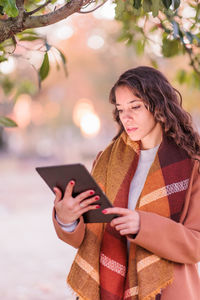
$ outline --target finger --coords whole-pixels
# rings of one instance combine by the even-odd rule
[[[119,231],[120,235],[124,235],[135,234],[129,229],[123,229]],[[135,233],[137,233],[136,231]]]
[[[128,221],[127,218],[127,216],[122,216],[124,217],[119,217],[115,218],[111,221],[110,225],[113,227],[120,224],[125,223]]]
[[[69,182],[68,183],[65,189],[64,196],[63,198],[68,197],[70,196],[71,198],[73,190],[75,183],[75,182],[76,181],[72,180]]]
[[[89,206],[88,206],[84,208],[81,209],[80,212],[81,215],[88,211],[93,210],[99,209],[100,207],[100,205],[91,205]]]
[[[60,189],[56,187],[54,187],[53,190],[55,193],[56,197],[54,201],[54,204],[57,204],[62,198],[62,193]]]
[[[126,215],[130,214],[131,211],[129,209],[125,208],[115,207],[111,207],[113,208],[107,208],[102,211],[102,213],[107,214],[113,214]]]
[[[81,202],[79,202],[79,206],[84,207],[86,207],[91,204],[99,200],[101,198],[98,196],[99,195],[95,196],[89,199],[85,200]]]
[[[121,231],[122,230],[127,229],[127,227],[128,227],[126,223],[121,223],[123,224],[116,225],[115,228],[117,231]]]
[[[92,194],[93,196],[95,192],[93,191],[95,190],[88,190],[86,191],[81,193],[75,198],[78,203],[79,203],[85,199],[92,196]]]

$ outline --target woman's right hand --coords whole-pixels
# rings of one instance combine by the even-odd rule
[[[96,193],[92,190],[88,190],[79,194],[78,196],[74,197],[72,197],[73,188],[75,184],[75,182],[74,181],[70,181],[67,185],[65,191],[63,198],[62,199],[62,194],[59,188],[55,187],[54,186],[54,191],[56,195],[56,197],[54,203],[56,214],[60,222],[64,224],[68,224],[72,223],[79,218],[84,213],[90,210],[92,210],[100,208],[100,206],[98,205],[94,205],[95,201],[99,201],[99,196],[95,195],[97,196],[91,197],[94,193]],[[87,199],[85,199],[89,197],[90,197],[92,198]]]

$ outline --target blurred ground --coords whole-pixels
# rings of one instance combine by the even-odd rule
[[[44,162],[40,162],[29,159],[15,159],[6,155],[0,155],[0,249],[1,265],[0,278],[0,299],[7,300],[73,300],[75,299],[66,285],[65,279],[71,265],[76,250],[59,240],[56,235],[52,223],[51,218],[54,196],[50,190],[37,174],[35,170],[36,166],[57,163],[48,161]],[[84,162],[89,170],[92,162],[89,160]]]
[[[65,279],[75,254],[75,249],[65,244],[57,238],[52,224],[51,217],[54,196],[49,189],[41,180],[34,169],[35,165],[34,161],[18,161],[8,157],[1,158],[0,183],[0,191],[1,196],[0,205],[0,255],[1,259],[0,292],[0,299],[9,300],[13,299],[18,300],[26,299],[31,300],[69,300],[74,299],[69,290],[66,286]]]

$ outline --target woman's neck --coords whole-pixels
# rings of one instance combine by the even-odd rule
[[[141,150],[146,150],[154,148],[159,145],[161,144],[163,134],[161,125],[159,124],[161,123],[157,123],[151,132],[143,138],[141,140]]]

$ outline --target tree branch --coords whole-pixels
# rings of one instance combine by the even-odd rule
[[[200,70],[196,67],[194,58],[192,56],[192,52],[191,50],[187,48],[186,44],[183,42],[183,44],[184,48],[189,56],[190,62],[190,64],[195,72],[196,72],[199,77],[200,77]]]
[[[5,20],[0,20],[0,43],[11,37],[15,34],[21,32],[26,29],[33,28],[37,28],[47,26],[55,23],[66,18],[74,13],[79,12],[82,6],[83,2],[83,0],[71,0],[71,1],[67,3],[63,6],[55,11],[52,12],[44,15],[36,16],[27,16],[25,10],[23,14],[23,19],[21,19],[21,15],[16,17],[17,18],[9,18]],[[18,4],[23,2],[22,0],[18,0]]]
[[[193,50],[187,47],[186,43],[185,43],[183,38],[181,38],[180,34],[182,33],[179,27],[179,39],[183,46],[185,50],[189,57],[190,61],[190,65],[191,65],[193,69],[200,78],[200,68],[199,70],[195,63],[194,52]],[[161,25],[164,30],[169,33],[165,26],[164,26],[162,21],[160,18]],[[168,18],[169,22],[170,22],[169,16]],[[199,60],[198,63],[199,65]]]
[[[24,0],[16,0],[16,5],[20,10],[20,8],[24,8]]]
[[[23,20],[24,10],[24,0],[16,0],[16,5],[18,9],[19,13],[18,18],[22,21]]]
[[[85,0],[87,1],[83,1],[82,9],[84,9],[93,3],[96,3],[96,0]]]
[[[48,1],[34,10],[29,12],[26,12],[26,15],[32,15],[39,11],[40,10],[45,7],[52,2],[52,0],[48,0]]]
[[[24,23],[24,27],[25,29],[32,28],[36,28],[45,26],[53,24],[57,22],[66,18],[72,14],[79,11],[81,8],[82,4],[82,0],[72,0],[57,10],[47,14],[38,16],[29,16],[25,19]]]
[[[108,0],[104,0],[102,3],[93,9],[88,11],[80,11],[77,13],[84,14],[93,12],[105,4]]]

